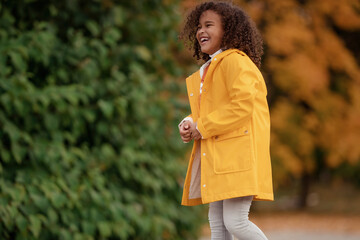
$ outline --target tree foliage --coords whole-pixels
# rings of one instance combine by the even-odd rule
[[[179,108],[171,93],[180,89],[170,77],[180,75],[180,70],[174,63],[173,51],[178,51],[176,28],[178,24],[177,2],[153,0],[149,1],[82,0],[48,1],[33,0],[11,1],[4,0],[0,4],[0,239],[190,239],[194,237],[199,224],[199,208],[180,208],[181,180],[185,168],[178,159],[183,153],[184,147],[175,131]]]

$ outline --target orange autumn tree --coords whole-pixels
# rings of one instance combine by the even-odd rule
[[[360,71],[359,66],[360,46],[360,2],[355,0],[338,1],[334,0],[316,0],[312,1],[298,0],[259,0],[255,1],[236,1],[236,3],[245,8],[257,23],[263,35],[265,44],[265,53],[262,69],[268,84],[269,98],[272,122],[272,155],[274,170],[275,186],[288,183],[290,179],[301,179],[301,185],[299,207],[305,207],[310,180],[324,169],[334,169],[343,165],[360,166]]]

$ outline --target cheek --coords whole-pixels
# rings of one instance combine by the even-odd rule
[[[196,33],[195,31],[196,38],[199,34],[200,35],[201,32],[204,32],[200,29],[202,28],[197,28]]]
[[[199,41],[199,31],[197,31],[195,35],[196,40]]]
[[[219,32],[218,39],[218,43],[221,45],[223,38],[224,35],[222,31],[220,34]]]
[[[222,41],[222,35],[218,35],[216,39],[216,45],[221,45]]]

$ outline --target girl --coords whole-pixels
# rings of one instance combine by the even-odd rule
[[[194,56],[205,61],[199,70],[186,79],[187,89],[191,110],[191,114],[179,124],[180,136],[185,143],[194,140],[194,144],[184,185],[182,204],[187,206],[209,203],[209,220],[211,231],[211,239],[232,239],[232,234],[238,239],[268,239],[258,227],[248,220],[249,211],[252,200],[273,200],[271,165],[269,151],[270,125],[269,112],[266,98],[267,92],[263,77],[258,69],[263,51],[261,38],[254,24],[243,10],[229,3],[209,1],[198,5],[188,16],[181,38],[187,40],[194,52]]]

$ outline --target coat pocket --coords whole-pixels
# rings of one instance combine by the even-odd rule
[[[223,135],[216,136],[214,140],[214,170],[216,174],[222,174],[250,170],[252,166],[251,141],[251,137],[249,132],[245,127],[240,129]]]

